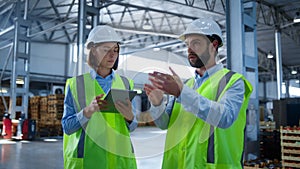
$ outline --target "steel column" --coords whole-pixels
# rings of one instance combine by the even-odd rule
[[[282,85],[282,64],[281,47],[281,33],[279,29],[276,29],[275,34],[275,40],[276,56],[276,69],[277,85],[277,98],[279,101],[282,97],[282,87],[281,89]]]

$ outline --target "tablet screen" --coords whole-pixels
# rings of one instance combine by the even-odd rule
[[[124,103],[124,104],[128,103],[126,101],[127,98],[131,100],[130,101],[136,96],[137,92],[135,91],[119,89],[111,89],[106,96],[104,100],[106,100],[108,103],[108,109],[104,110],[101,111],[104,112],[118,112],[115,107],[114,104],[115,102],[120,101]]]

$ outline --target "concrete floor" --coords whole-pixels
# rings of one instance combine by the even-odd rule
[[[37,139],[33,141],[18,141],[0,140],[0,169],[63,169],[63,162],[62,137],[53,137],[49,138],[45,138]],[[138,169],[160,169],[162,160],[164,145],[166,131],[163,131],[155,127],[138,127],[135,131],[131,133],[137,161]]]

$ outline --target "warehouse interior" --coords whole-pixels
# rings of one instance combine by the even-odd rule
[[[108,25],[114,28],[123,40],[120,47],[119,69],[115,72],[135,80],[135,89],[138,93],[140,111],[137,115],[139,126],[132,134],[132,139],[138,156],[137,160],[139,169],[160,168],[164,139],[166,132],[157,128],[148,112],[149,104],[143,89],[144,84],[149,82],[147,73],[157,70],[168,73],[171,66],[183,81],[193,76],[194,69],[190,67],[187,58],[187,46],[177,38],[186,28],[189,23],[198,18],[212,18],[221,26],[224,46],[219,49],[218,62],[230,69],[244,75],[251,83],[254,89],[250,98],[247,114],[247,123],[245,131],[247,135],[244,153],[245,167],[256,168],[300,168],[300,82],[300,0],[239,0],[235,1],[217,0],[46,0],[0,0],[0,106],[1,133],[3,133],[5,114],[9,114],[12,122],[12,131],[11,136],[3,135],[0,139],[0,168],[63,168],[62,140],[63,136],[61,125],[61,119],[63,112],[64,89],[67,79],[89,71],[84,50],[84,45],[90,30],[97,25]],[[21,124],[26,121],[34,128],[33,132],[23,134]],[[34,160],[43,157],[40,161]]]

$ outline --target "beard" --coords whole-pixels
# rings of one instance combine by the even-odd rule
[[[200,68],[206,65],[210,57],[208,49],[206,49],[206,50],[202,55],[198,55],[194,53],[191,55],[196,55],[197,57],[196,61],[194,62],[192,62],[189,60],[190,65],[195,68]]]

